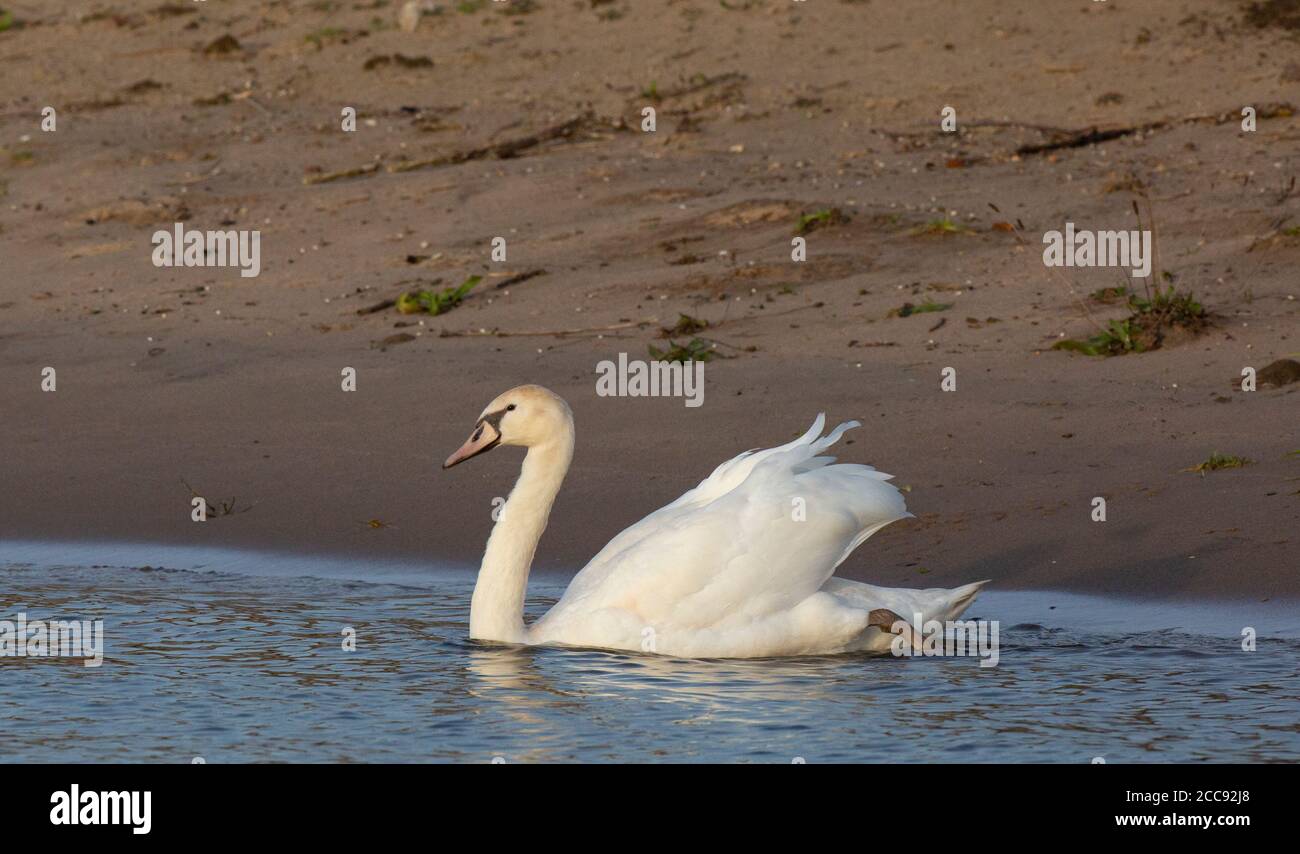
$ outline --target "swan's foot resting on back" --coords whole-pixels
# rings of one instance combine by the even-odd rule
[[[520,476],[490,536],[471,604],[470,637],[521,644],[552,644],[640,651],[692,658],[764,657],[890,650],[897,622],[954,620],[970,605],[984,581],[954,589],[911,590],[883,588],[833,577],[834,570],[860,544],[883,526],[908,516],[901,493],[887,482],[891,477],[861,464],[839,464],[822,453],[858,422],[844,423],[823,437],[824,415],[802,437],[777,448],[746,452],[722,464],[695,488],[615,536],[574,579],[561,600],[531,626],[523,625],[523,606],[531,560],[574,450],[573,416],[564,400],[540,386],[526,385],[505,392],[483,411],[469,440],[443,463],[445,469],[502,444],[528,447]]]
[[[822,589],[842,598],[852,607],[876,606],[869,614],[868,625],[877,629],[874,633],[868,631],[859,637],[853,646],[854,650],[888,651],[897,635],[902,634],[914,650],[921,650],[923,641],[921,627],[932,619],[942,623],[959,618],[972,603],[987,581],[977,582],[953,589],[934,588],[922,590],[885,588],[832,577]]]

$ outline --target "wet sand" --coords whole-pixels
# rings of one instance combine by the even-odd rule
[[[22,25],[0,33],[0,448],[0,538],[125,540],[475,563],[491,525],[492,498],[507,494],[520,456],[506,448],[444,474],[438,468],[489,400],[516,383],[539,382],[566,396],[576,413],[579,452],[538,553],[538,568],[572,572],[621,528],[679,495],[731,455],[802,433],[817,412],[865,422],[839,455],[895,474],[916,517],[880,532],[840,572],[890,585],[941,586],[987,577],[1004,589],[1062,589],[1159,597],[1265,598],[1300,595],[1295,536],[1300,515],[1299,384],[1241,392],[1240,369],[1300,356],[1296,333],[1299,194],[1291,190],[1300,138],[1297,89],[1295,29],[1223,2],[1073,3],[877,3],[579,4],[541,1],[512,9],[447,7],[402,33],[392,3],[4,4]],[[1158,226],[1159,280],[1193,292],[1215,316],[1208,331],[1152,352],[1102,359],[1050,349],[1125,311],[1076,297],[1130,282],[1122,270],[1045,270],[1039,240],[1048,229],[1135,229],[1134,199]],[[706,364],[705,404],[596,396],[596,363],[624,352],[641,359],[683,312],[711,324],[699,334],[725,355]],[[260,229],[263,270],[155,268],[149,236],[181,220],[190,229]],[[486,277],[459,308],[419,324],[394,310],[356,313],[421,284],[456,285],[472,274]],[[800,216],[832,208],[843,218],[808,232],[808,261],[788,258]],[[1096,128],[1131,131],[1097,144],[1016,154]],[[235,511],[199,525],[190,521],[191,488]],[[1216,451],[1255,461],[1241,469],[1188,473]],[[900,318],[891,312],[930,299],[952,307]],[[1241,133],[1239,113],[1248,103],[1261,111],[1257,132]],[[959,133],[938,132],[942,106],[956,108]],[[40,132],[40,108],[58,108],[58,131]],[[42,367],[57,367],[58,392],[41,392]],[[490,261],[491,237],[506,237],[508,261]],[[658,109],[656,133],[638,129],[645,105]],[[357,108],[357,132],[339,130],[342,107]],[[358,369],[358,391],[339,390],[344,366]],[[1090,520],[1093,497],[1107,498],[1107,522]],[[942,368],[957,369],[957,391],[940,391]],[[536,269],[545,273],[500,289],[495,284]]]

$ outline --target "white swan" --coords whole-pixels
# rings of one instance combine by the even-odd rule
[[[523,608],[532,558],[574,451],[572,411],[561,397],[540,386],[524,384],[499,396],[483,411],[469,440],[443,463],[444,469],[503,444],[528,448],[518,479],[488,540],[471,603],[470,637],[513,644],[551,644],[652,652],[687,658],[748,658],[889,649],[896,619],[953,620],[967,608],[985,581],[953,589],[889,589],[832,577],[833,570],[861,543],[883,526],[909,515],[900,492],[885,481],[891,477],[863,464],[832,464],[835,458],[818,455],[858,422],[847,422],[822,438],[823,414],[802,437],[774,449],[745,452],[721,465],[694,489],[618,534],[575,576],[561,600],[529,627],[523,623]]]

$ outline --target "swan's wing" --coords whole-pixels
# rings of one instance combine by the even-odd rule
[[[795,466],[810,464],[814,467],[834,462],[834,458],[815,456],[820,452],[834,444],[844,432],[860,425],[857,421],[844,422],[827,436],[819,438],[825,424],[825,413],[819,413],[809,430],[798,438],[784,445],[771,449],[746,451],[720,465],[703,482],[666,507],[700,506],[725,495],[743,483],[756,468],[774,457],[787,456]],[[880,474],[881,479],[887,479],[891,476]]]
[[[867,537],[886,524],[908,515],[900,492],[885,482],[890,476],[863,465],[834,465],[819,454],[856,423],[851,421],[819,439],[825,418],[819,416],[809,433],[782,447],[743,454],[721,465],[696,488],[618,535],[575,577],[564,597],[533,628],[540,641],[552,636],[573,641],[588,633],[608,637],[615,627],[594,625],[601,619],[617,619],[662,631],[672,626],[718,631],[790,609],[818,591],[840,562]]]
[[[825,415],[820,413],[807,433],[789,443],[772,449],[750,449],[721,464],[698,485],[671,503],[638,521],[614,537],[572,581],[569,590],[576,592],[603,581],[604,571],[615,557],[623,554],[644,538],[657,535],[667,528],[680,525],[694,509],[703,507],[725,496],[742,484],[760,464],[779,456],[787,460],[792,470],[805,470],[834,463],[834,458],[815,456],[839,439],[843,432],[861,425],[855,420],[840,425],[826,437],[819,437],[825,424]],[[877,472],[869,466],[862,465],[854,467],[882,480],[891,479],[891,475]]]

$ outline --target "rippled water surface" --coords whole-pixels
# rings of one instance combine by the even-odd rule
[[[1300,635],[1287,609],[1239,604],[1230,617],[1220,607],[1159,608],[1058,594],[985,593],[969,616],[1001,620],[1000,663],[983,669],[976,658],[914,659],[856,656],[750,661],[690,661],[599,651],[497,647],[465,639],[472,578],[460,572],[390,573],[381,582],[280,573],[251,575],[214,568],[194,570],[0,563],[0,619],[104,619],[106,660],[96,669],[69,659],[0,658],[0,761],[252,762],[569,761],[972,761],[1110,762],[1300,760]],[[535,617],[561,594],[563,585],[535,580],[528,610]],[[1257,651],[1241,651],[1240,627],[1257,624]],[[356,629],[357,651],[342,650],[344,627]]]

